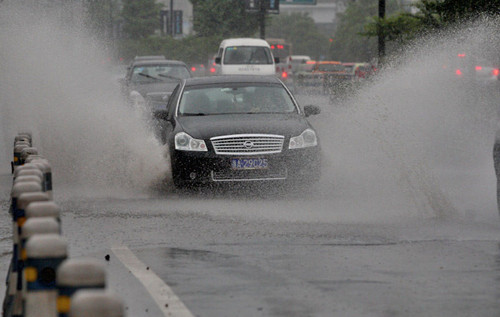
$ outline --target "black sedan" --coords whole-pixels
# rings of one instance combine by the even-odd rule
[[[317,133],[305,117],[320,113],[320,108],[312,105],[306,106],[302,110],[290,92],[279,79],[272,76],[217,76],[185,79],[176,87],[167,105],[167,111],[156,112],[161,138],[168,146],[174,184],[178,187],[194,184],[234,182],[295,181],[301,182],[316,181],[320,174],[320,148]]]

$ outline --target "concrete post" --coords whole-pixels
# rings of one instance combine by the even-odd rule
[[[72,298],[72,303],[69,315],[71,317],[125,317],[123,301],[117,295],[105,290],[78,290]]]
[[[57,278],[56,278],[59,295],[57,301],[57,308],[59,313],[59,317],[67,317],[71,307],[71,298],[75,292],[81,289],[104,289],[106,285],[106,273],[104,264],[96,259],[90,258],[80,258],[76,259],[69,259],[64,261],[57,270]]]
[[[67,242],[60,235],[54,234],[41,234],[32,236],[27,240],[26,247],[26,253],[27,259],[24,271],[26,283],[26,291],[24,305],[24,317],[53,317],[57,316],[56,300],[57,302],[56,273],[58,267],[67,257]]]

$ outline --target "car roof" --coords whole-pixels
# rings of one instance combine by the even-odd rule
[[[226,39],[222,41],[220,46],[264,46],[269,47],[269,45],[267,41],[261,39],[251,38],[233,38],[229,39]]]
[[[157,59],[155,60],[143,60],[137,61],[133,63],[133,66],[137,66],[156,65],[181,65],[186,66],[186,64],[184,62],[175,60]]]
[[[142,55],[140,56],[135,56],[134,61],[149,60],[156,60],[161,59],[165,59],[167,58],[163,55]]]
[[[222,83],[250,83],[273,84],[278,84],[282,82],[274,76],[247,75],[221,75],[219,76],[200,77],[190,78],[185,80],[185,85],[187,86],[208,85]]]

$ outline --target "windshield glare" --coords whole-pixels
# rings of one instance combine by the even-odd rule
[[[223,63],[226,64],[273,64],[272,56],[269,48],[261,46],[231,46],[226,48]]]
[[[164,64],[160,65],[147,65],[134,67],[131,78],[131,81],[135,83],[146,83],[156,81],[170,81],[175,80],[186,79],[190,77],[189,72],[185,66],[181,65],[169,65]]]
[[[195,88],[186,88],[183,93],[178,110],[179,115],[202,115],[256,113],[292,113],[297,112],[296,106],[287,92],[282,86],[259,86],[255,85],[239,86],[224,85],[226,86]]]

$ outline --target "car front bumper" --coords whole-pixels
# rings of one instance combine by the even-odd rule
[[[179,183],[200,183],[233,182],[270,181],[313,181],[319,178],[321,167],[320,150],[319,146],[306,148],[290,150],[285,150],[281,153],[246,156],[244,155],[217,155],[212,152],[196,152],[172,150],[171,155],[172,172],[174,179]],[[268,163],[266,168],[232,168],[231,161],[235,158],[253,158],[266,159]]]

